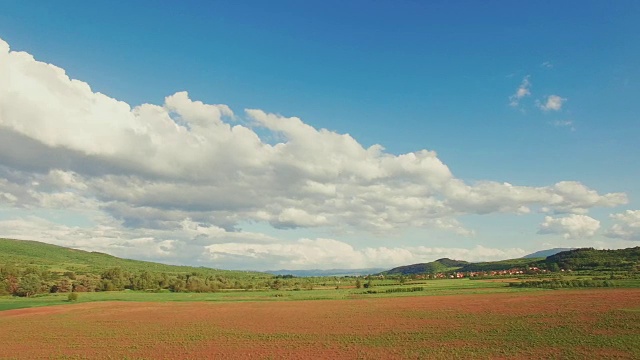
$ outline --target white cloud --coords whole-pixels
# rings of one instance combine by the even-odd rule
[[[550,216],[546,216],[543,223],[540,225],[539,234],[562,234],[565,239],[578,239],[592,237],[600,227],[600,222],[597,220],[585,215],[580,215],[573,214],[559,218],[554,218]]]
[[[481,182],[473,186],[467,185],[459,180],[449,182],[445,191],[446,197],[446,205],[460,212],[481,214],[494,213],[516,213],[520,214],[530,212],[529,206],[538,206],[542,209],[559,213],[585,213],[590,208],[598,206],[610,207],[626,203],[627,199],[626,194],[614,193],[602,195],[578,182],[572,181],[562,181],[550,186],[540,187],[515,186],[509,183]]]
[[[615,222],[610,229],[606,232],[606,236],[613,238],[618,238],[626,240],[640,241],[640,210],[627,210],[622,213],[611,214],[610,216]]]
[[[0,221],[0,228],[7,237],[43,241],[54,244],[92,251],[98,251],[122,257],[191,265],[229,268],[262,270],[283,268],[292,269],[316,268],[320,269],[341,268],[389,267],[429,261],[444,257],[472,261],[485,261],[521,257],[527,252],[519,248],[495,249],[478,245],[471,248],[451,248],[418,246],[398,247],[368,247],[357,249],[345,242],[333,239],[321,238],[311,239],[305,238],[292,241],[283,241],[257,233],[229,232],[223,229],[200,224],[189,219],[182,220],[178,229],[166,230],[133,229],[119,226],[117,222],[106,220],[103,225],[90,228],[64,225],[35,216]]]
[[[286,117],[251,108],[238,116],[227,106],[192,100],[186,91],[167,96],[162,105],[144,104],[135,107],[91,90],[88,84],[68,77],[63,69],[37,61],[27,53],[9,51],[8,45],[0,40],[0,206],[9,209],[45,210],[57,211],[63,209],[94,216],[95,227],[79,229],[59,223],[54,234],[37,219],[35,229],[25,226],[28,221],[21,217],[23,228],[33,230],[32,236],[7,223],[0,227],[4,234],[43,239],[100,250],[107,248],[117,255],[133,254],[131,239],[162,259],[199,259],[205,244],[257,244],[270,249],[281,243],[263,234],[247,234],[238,226],[243,223],[260,222],[278,228],[321,228],[335,233],[354,230],[372,233],[396,232],[408,228],[430,228],[446,230],[464,236],[474,235],[458,219],[459,215],[498,213],[524,214],[540,207],[556,213],[584,213],[593,207],[609,207],[627,203],[624,193],[600,194],[578,182],[565,182],[539,187],[520,186],[490,181],[469,184],[455,176],[434,151],[424,150],[398,155],[387,153],[381,145],[364,147],[350,135],[312,127],[296,117]],[[514,96],[517,100],[529,95],[530,79],[526,77]],[[279,141],[272,144],[262,141],[256,129]],[[318,241],[299,245],[306,249]]]
[[[561,110],[563,105],[567,100],[566,98],[563,98],[557,95],[549,95],[546,100],[545,104],[538,102],[538,107],[544,111],[559,111]]]
[[[544,61],[540,66],[544,68],[545,68],[549,69],[554,67],[553,63],[552,63],[549,61]]]
[[[219,262],[242,259],[255,264],[270,264],[277,269],[293,269],[310,268],[327,269],[344,267],[349,268],[390,267],[431,261],[445,257],[462,260],[475,261],[485,261],[520,257],[526,254],[524,250],[516,248],[501,250],[477,246],[471,249],[457,248],[434,248],[421,246],[415,247],[384,247],[356,249],[347,243],[331,239],[301,239],[292,243],[280,244],[241,244],[231,243],[210,245],[207,248],[212,259]]]
[[[514,94],[509,97],[510,106],[515,107],[519,106],[520,100],[525,97],[531,95],[530,89],[531,85],[530,80],[529,82],[530,76],[528,75],[523,78],[523,79],[520,85]]]
[[[260,233],[236,231],[230,231],[210,225],[198,223],[188,218],[180,221],[176,227],[162,229],[129,228],[103,214],[99,214],[93,218],[99,225],[85,227],[68,225],[33,215],[0,220],[0,227],[3,237],[34,240],[90,251],[98,251],[122,257],[165,262],[176,264],[187,264],[201,266],[214,266],[207,254],[207,246],[231,242],[235,244],[251,244],[257,246],[277,243],[279,240]]]

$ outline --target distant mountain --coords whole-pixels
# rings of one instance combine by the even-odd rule
[[[265,271],[266,273],[276,275],[292,275],[296,277],[316,277],[333,276],[360,276],[380,273],[380,272],[386,270],[383,268],[367,268],[363,269],[334,269],[322,270],[318,269],[304,270],[273,270]]]
[[[576,248],[552,248],[554,249],[541,250],[522,257],[525,258],[539,258],[541,257],[546,258],[546,257],[554,255],[560,252],[572,250]]]
[[[446,258],[442,258],[428,263],[422,263],[397,267],[381,273],[387,275],[397,275],[424,274],[422,273],[432,274],[449,271],[453,271],[469,264],[468,262]]]

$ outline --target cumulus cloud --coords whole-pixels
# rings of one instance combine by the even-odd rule
[[[231,242],[235,244],[252,244],[256,246],[275,243],[279,240],[264,234],[244,231],[230,231],[214,226],[197,222],[190,219],[185,219],[169,229],[129,228],[107,216],[97,213],[90,219],[97,224],[90,226],[68,225],[49,219],[32,215],[0,220],[0,227],[4,237],[19,239],[35,240],[90,251],[98,251],[122,257],[165,262],[176,264],[186,264],[200,266],[213,266],[211,259],[208,255],[207,247],[214,244]]]
[[[121,257],[199,266],[214,266],[231,269],[271,270],[276,269],[310,269],[389,267],[429,261],[444,257],[473,261],[485,261],[521,257],[527,253],[520,248],[498,249],[477,245],[471,248],[411,246],[405,247],[367,247],[359,249],[345,242],[328,238],[305,238],[292,241],[283,241],[259,233],[243,232],[232,232],[186,219],[174,230],[126,228],[109,219],[100,219],[101,225],[90,228],[60,224],[54,221],[31,215],[20,218],[0,220],[0,227],[6,236],[11,238],[37,240],[59,245],[92,251],[99,251]]]
[[[449,182],[445,193],[447,199],[445,203],[460,212],[481,214],[496,213],[530,213],[530,206],[539,205],[541,209],[558,213],[585,213],[590,208],[598,206],[608,207],[626,203],[627,199],[626,195],[621,193],[613,193],[602,195],[578,182],[572,181],[562,181],[550,186],[542,187],[536,187],[516,186],[509,183],[481,182],[473,186],[467,185],[459,180]]]
[[[441,229],[465,236],[474,235],[458,219],[459,215],[499,213],[524,214],[541,207],[556,213],[584,213],[593,207],[609,207],[627,203],[624,193],[600,194],[578,182],[564,182],[538,187],[523,186],[487,181],[470,184],[456,177],[435,151],[423,150],[397,155],[387,153],[381,145],[365,147],[349,135],[312,127],[299,118],[277,115],[250,108],[239,115],[227,106],[193,100],[186,91],[168,95],[161,105],[147,104],[133,106],[92,90],[88,84],[68,77],[63,69],[35,60],[29,53],[10,51],[8,44],[0,39],[0,206],[6,209],[65,210],[95,215],[93,229],[57,228],[60,234],[43,233],[45,225],[34,230],[34,236],[78,242],[78,232],[97,249],[108,245],[117,255],[132,251],[127,245],[134,239],[159,257],[190,253],[182,248],[209,253],[204,247],[214,244],[252,244],[254,253],[275,247],[268,235],[244,233],[241,224],[252,223],[270,224],[274,228],[324,228],[336,233],[346,230],[382,233],[413,227]],[[529,94],[529,80],[526,76],[513,98],[518,100]],[[339,245],[317,240],[295,244],[306,249],[312,244]],[[117,242],[106,235],[108,229],[119,235]],[[258,132],[278,141],[269,143],[262,140]],[[15,227],[4,224],[7,235],[15,233]]]
[[[622,213],[611,214],[610,217],[615,222],[610,229],[606,232],[606,236],[613,238],[618,238],[626,240],[640,241],[640,210],[628,210]]]
[[[328,269],[341,267],[352,268],[387,267],[432,261],[444,257],[474,261],[485,261],[521,257],[527,253],[518,247],[504,250],[487,248],[479,245],[471,249],[457,248],[436,248],[420,246],[414,247],[384,247],[357,249],[347,243],[332,239],[317,238],[319,239],[301,239],[295,242],[283,244],[243,244],[229,243],[212,245],[207,247],[209,254],[213,260],[220,262],[243,259],[247,263],[270,264],[278,269],[294,269],[309,268]]]
[[[544,111],[559,111],[561,110],[563,105],[567,100],[566,98],[563,98],[557,95],[549,95],[544,103],[540,102],[537,103],[538,107]]]
[[[544,220],[540,225],[539,234],[562,234],[565,239],[577,239],[594,236],[596,232],[600,227],[600,222],[597,220],[585,215],[580,215],[573,214],[559,218],[554,218],[550,216],[546,216]]]
[[[528,75],[523,78],[523,79],[520,85],[514,94],[509,97],[510,106],[515,107],[519,106],[520,100],[525,97],[531,95],[530,89],[531,85],[530,80],[530,76]]]

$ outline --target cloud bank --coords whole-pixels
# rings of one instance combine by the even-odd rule
[[[573,214],[559,218],[554,218],[550,216],[546,216],[543,223],[540,225],[539,234],[562,234],[565,239],[580,239],[593,237],[598,229],[600,228],[600,222],[597,220],[585,215],[580,215]]]
[[[337,234],[354,230],[376,234],[390,234],[408,227],[440,229],[465,236],[474,234],[459,221],[460,215],[500,213],[524,214],[542,209],[560,214],[583,214],[593,207],[613,207],[628,202],[625,193],[600,194],[576,181],[564,181],[540,187],[520,186],[488,180],[471,184],[455,176],[434,151],[423,150],[397,155],[386,152],[381,145],[364,147],[350,135],[310,126],[300,119],[249,108],[239,115],[227,106],[193,100],[186,91],[167,96],[162,105],[144,104],[135,107],[92,90],[88,84],[68,77],[63,69],[36,60],[28,53],[11,51],[8,44],[0,39],[0,206],[14,214],[56,211],[83,215],[87,224],[77,226],[39,216],[17,216],[0,224],[5,235],[24,236],[113,253],[182,262],[181,253],[213,266],[254,259],[259,263],[318,267],[322,264],[349,265],[374,265],[444,253],[420,248],[354,248],[341,241],[323,238],[286,242],[267,235],[243,231],[243,223],[269,224],[274,229],[310,228],[327,229]],[[525,78],[514,99],[528,95],[529,79]],[[266,134],[277,143],[265,142],[260,134]]]
[[[609,237],[627,240],[640,241],[640,210],[628,210],[622,213],[612,214],[610,217],[616,222],[606,234]]]

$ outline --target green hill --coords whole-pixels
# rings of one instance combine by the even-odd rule
[[[108,269],[118,267],[130,271],[138,271],[161,272],[176,274],[194,272],[242,278],[249,276],[271,277],[266,273],[224,270],[200,267],[168,265],[159,263],[118,258],[114,256],[98,252],[89,252],[35,241],[4,239],[0,239],[0,264],[8,265],[10,264],[19,267],[34,266],[41,267],[56,272],[72,271],[78,274],[99,274]]]
[[[0,239],[0,295],[9,294],[25,296],[45,292],[96,291],[104,291],[130,289],[135,290],[159,290],[201,292],[216,291],[220,289],[231,289],[265,287],[274,276],[270,274],[257,272],[222,270],[202,267],[178,266],[142,261],[124,259],[101,253],[67,248],[35,241]]]
[[[546,258],[545,262],[548,264],[557,264],[560,268],[576,270],[622,271],[640,271],[640,247],[615,250],[596,250],[592,248],[584,248],[561,252]]]
[[[487,262],[483,262],[471,263],[460,269],[460,271],[467,272],[493,271],[497,271],[513,269],[519,268],[520,269],[524,269],[528,267],[538,267],[542,266],[544,262],[544,258],[522,258],[518,259],[512,259],[497,261]]]
[[[442,258],[428,263],[422,263],[397,267],[381,273],[385,275],[400,275],[423,274],[433,274],[457,270],[458,269],[469,264],[468,262],[464,261],[454,260],[446,258]]]
[[[542,250],[523,256],[523,258],[546,258],[546,257],[554,255],[560,252],[572,250],[576,248],[554,248],[552,249]]]
[[[553,271],[565,270],[580,271],[640,271],[640,247],[626,249],[612,250],[596,250],[592,248],[586,248],[563,251],[547,257],[529,257],[497,261],[469,263],[469,262],[447,259],[441,259],[428,263],[423,263],[397,267],[382,273],[386,275],[403,275],[444,273],[456,271],[461,272],[481,272],[498,271],[514,269],[525,269],[533,267]]]

